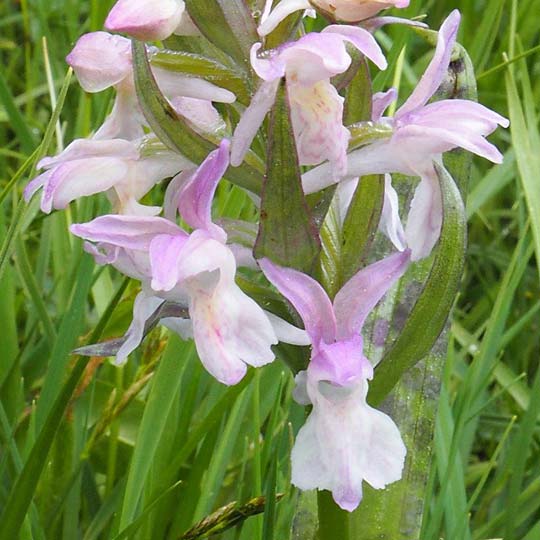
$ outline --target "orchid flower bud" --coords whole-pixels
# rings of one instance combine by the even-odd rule
[[[110,31],[124,33],[143,41],[162,40],[174,33],[181,23],[185,12],[185,5],[183,0],[118,0],[111,10],[105,22],[105,28]]]
[[[400,8],[408,7],[410,0],[315,0],[310,0],[311,4],[332,20],[347,22],[358,22],[373,16],[377,14],[381,10],[393,7]]]

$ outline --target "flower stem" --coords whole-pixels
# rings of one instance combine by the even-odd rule
[[[317,496],[318,502],[318,511],[319,527],[317,540],[351,540],[349,517],[349,513],[341,509],[334,501],[330,492],[326,491],[320,491]]]

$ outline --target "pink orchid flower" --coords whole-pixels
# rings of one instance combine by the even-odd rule
[[[412,202],[405,231],[406,242],[412,251],[412,261],[428,256],[439,238],[442,221],[442,203],[440,189],[433,162],[442,163],[442,154],[458,147],[462,148],[497,163],[502,162],[502,156],[495,146],[484,139],[499,126],[508,127],[509,120],[475,102],[460,99],[444,100],[427,104],[440,86],[447,72],[460,21],[460,13],[456,10],[451,13],[440,29],[435,55],[413,93],[392,118],[383,118],[393,129],[393,135],[389,138],[355,150],[349,155],[346,179],[371,174],[398,173],[421,177]],[[316,192],[335,182],[331,175],[332,163],[326,163],[304,174],[303,185],[306,193]],[[388,102],[395,96],[395,91],[379,97],[378,109],[381,114]]]
[[[116,99],[111,113],[102,126],[92,138],[96,139],[122,138],[130,140],[141,137],[144,133],[143,126],[147,125],[139,107],[134,85],[131,49],[131,41],[124,37],[103,32],[93,32],[82,36],[66,59],[68,63],[74,70],[84,91],[93,93],[102,91],[113,86],[116,91]],[[205,80],[179,74],[157,67],[152,67],[152,71],[161,90],[174,106],[175,100],[182,97],[193,98],[206,101],[210,108],[212,101],[230,103],[235,101],[234,94]],[[182,113],[182,109],[176,112]]]
[[[287,43],[274,50],[258,55],[261,43],[254,44],[251,51],[251,62],[254,70],[263,81],[249,106],[244,113],[234,133],[231,155],[231,164],[236,167],[241,163],[267,113],[273,105],[281,77],[286,77],[293,126],[300,164],[314,165],[328,159],[332,165],[333,175],[336,180],[346,172],[346,154],[350,133],[343,125],[343,99],[331,83],[330,78],[347,70],[352,62],[344,43],[351,43],[376,64],[380,69],[385,69],[387,64],[381,49],[369,32],[361,28],[343,25],[330,25],[320,33],[309,33],[293,43]]]
[[[102,140],[88,139],[79,139],[74,141],[59,155],[42,159],[37,166],[46,170],[27,185],[24,194],[27,201],[38,191],[42,189],[41,208],[43,212],[49,213],[54,209],[65,209],[73,200],[105,191],[111,201],[116,212],[135,215],[154,215],[160,212],[162,208],[143,206],[138,201],[157,183],[186,169],[193,170],[195,165],[181,155],[168,150],[153,153],[147,156],[141,155],[141,145],[144,140],[132,141],[121,139]]]
[[[305,343],[304,333],[282,321],[275,327],[261,307],[241,290],[235,282],[237,264],[233,250],[226,244],[227,236],[224,230],[213,222],[211,216],[211,204],[218,183],[229,164],[229,142],[225,140],[216,151],[212,152],[192,176],[186,178],[177,201],[183,219],[194,231],[189,234],[172,222],[161,217],[102,216],[86,224],[72,225],[71,232],[95,244],[87,244],[86,249],[94,255],[98,263],[109,263],[128,275],[142,281],[143,289],[135,302],[133,322],[126,335],[127,339],[116,358],[117,363],[122,363],[141,341],[146,320],[165,299],[188,305],[191,322],[177,319],[164,320],[164,324],[184,337],[193,337],[202,363],[217,380],[228,385],[237,383],[244,375],[248,365],[259,367],[273,361],[274,357],[271,346],[277,343],[281,332],[293,343]]]
[[[295,270],[277,266],[266,258],[258,262],[269,281],[292,303],[302,319],[313,348],[308,370],[297,374],[295,399],[302,404],[313,404],[313,410],[298,434],[292,453],[292,483],[303,490],[324,489],[331,491],[336,502],[343,509],[353,511],[362,499],[362,483],[366,480],[375,490],[401,479],[406,450],[397,427],[389,417],[366,403],[368,381],[373,375],[372,365],[363,353],[362,327],[370,312],[405,271],[410,261],[410,251],[392,255],[361,270],[344,285],[332,303],[319,283],[308,276]]]
[[[373,16],[382,10],[391,7],[404,8],[409,5],[410,0],[334,0],[330,1],[326,0],[281,0],[273,10],[268,15],[264,17],[259,27],[258,31],[261,36],[266,36],[271,32],[288,16],[297,11],[315,8],[333,20],[351,23],[360,22]]]

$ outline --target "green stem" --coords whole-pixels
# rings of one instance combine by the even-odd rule
[[[318,507],[318,517],[319,523],[318,536],[317,540],[352,540],[350,532],[350,514],[339,507],[334,501],[330,492],[326,491],[321,491],[317,493]]]

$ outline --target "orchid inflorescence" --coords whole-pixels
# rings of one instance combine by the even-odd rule
[[[373,309],[414,263],[430,256],[440,236],[443,219],[443,200],[438,172],[444,153],[459,147],[499,164],[502,154],[484,138],[508,121],[474,101],[455,99],[431,101],[446,77],[460,22],[459,11],[451,12],[439,31],[433,58],[411,95],[391,117],[383,114],[397,97],[395,88],[370,96],[370,117],[363,120],[380,135],[359,145],[351,145],[351,129],[344,122],[344,93],[359,65],[367,59],[382,71],[388,64],[373,34],[384,24],[399,23],[422,29],[425,24],[395,17],[377,16],[382,9],[408,7],[408,0],[287,0],[250,3],[240,2],[257,33],[239,36],[251,41],[244,65],[227,49],[208,61],[228,69],[238,63],[239,80],[247,81],[247,100],[217,77],[183,71],[161,60],[175,57],[174,39],[212,40],[195,4],[178,0],[118,0],[104,24],[111,33],[95,32],[82,36],[66,58],[86,92],[99,92],[112,87],[117,94],[110,114],[90,138],[74,140],[59,156],[43,158],[38,166],[44,171],[26,186],[27,200],[40,191],[42,212],[63,209],[78,198],[105,192],[114,212],[71,227],[71,233],[85,240],[85,249],[101,265],[109,264],[142,285],[134,304],[132,322],[114,356],[121,365],[143,340],[150,320],[167,303],[183,307],[182,315],[169,314],[159,322],[185,339],[193,339],[202,364],[221,384],[234,385],[244,377],[248,366],[260,367],[273,361],[278,342],[311,347],[310,362],[296,374],[295,401],[313,407],[292,449],[292,483],[303,490],[326,489],[342,509],[353,511],[361,501],[363,480],[378,490],[401,478],[407,449],[392,418],[367,404],[368,384],[374,376],[374,365],[364,354],[362,327]],[[212,201],[223,176],[235,183],[235,171],[247,165],[261,189],[250,194],[254,206],[261,208],[274,185],[263,179],[265,157],[260,149],[266,118],[278,106],[284,94],[298,174],[297,182],[302,203],[292,213],[310,213],[305,196],[337,184],[331,208],[337,207],[343,222],[363,176],[384,175],[384,201],[377,225],[395,252],[355,271],[335,295],[324,289],[315,270],[256,246],[236,243],[223,221],[212,217]],[[203,160],[188,144],[180,148],[163,139],[142,95],[135,50],[130,39],[147,41],[145,62],[174,123],[211,149]],[[293,316],[279,316],[247,294],[236,280],[240,268],[249,270],[282,294]],[[397,173],[419,178],[404,227],[399,215],[399,200],[390,176]],[[317,13],[331,22],[319,32],[301,33],[302,17]],[[161,206],[149,206],[141,202],[169,178]],[[227,21],[236,13],[221,7]],[[194,61],[201,55],[181,52]],[[222,41],[217,40],[208,51],[217,50]],[[268,144],[277,144],[270,132]]]

